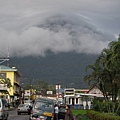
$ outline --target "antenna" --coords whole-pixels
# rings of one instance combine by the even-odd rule
[[[9,59],[9,44],[8,47],[8,54],[7,58]]]

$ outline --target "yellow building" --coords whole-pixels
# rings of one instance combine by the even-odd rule
[[[21,95],[20,79],[21,75],[16,68],[11,68],[7,66],[1,65],[0,66],[0,79],[9,79],[11,83],[12,87],[8,88],[4,88],[7,86],[3,85],[2,84],[2,88],[0,88],[0,94],[1,96],[4,95],[6,99],[10,102],[12,102],[16,100],[20,99]],[[3,91],[6,90],[7,92],[3,94]]]

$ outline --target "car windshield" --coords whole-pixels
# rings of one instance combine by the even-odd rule
[[[21,104],[17,107],[25,107],[27,105]]]
[[[50,102],[45,102],[41,101],[43,102],[36,102],[35,107],[36,108],[43,109],[52,108],[53,106],[54,105]]]
[[[24,103],[32,103],[32,100],[25,100]]]

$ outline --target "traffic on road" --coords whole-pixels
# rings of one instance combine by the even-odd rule
[[[27,111],[28,109],[27,107],[27,110],[25,106],[27,105],[28,107],[28,104],[21,104],[16,108],[12,108],[14,109],[9,110],[9,115],[8,120],[49,120],[47,119],[51,120],[55,120],[54,115],[54,109],[55,101],[51,100],[52,99],[43,98],[40,98],[36,99],[35,103],[30,106],[30,108],[32,107],[31,111]],[[65,106],[63,104],[60,108],[59,106],[60,111],[59,115],[59,119],[64,119]],[[24,110],[22,109],[26,109],[26,111]],[[22,106],[21,108],[19,107]]]

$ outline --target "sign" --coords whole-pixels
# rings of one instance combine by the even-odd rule
[[[61,88],[61,85],[56,85],[56,90],[57,90]]]
[[[47,112],[45,111],[44,114],[46,116],[50,116],[51,118],[52,114],[53,113]]]
[[[7,90],[7,84],[0,84],[0,90]]]
[[[30,90],[25,90],[25,92],[24,96],[30,96]]]
[[[53,91],[47,91],[47,94],[53,94]]]
[[[74,89],[66,89],[65,91],[65,95],[69,95],[67,96],[71,95],[74,95]]]
[[[59,94],[58,97],[61,98],[63,97],[62,94]]]

